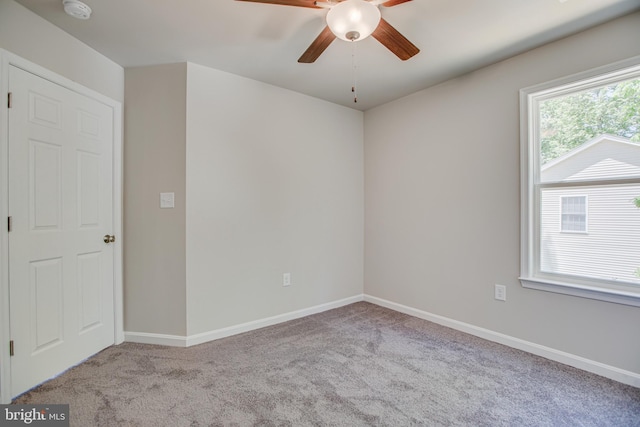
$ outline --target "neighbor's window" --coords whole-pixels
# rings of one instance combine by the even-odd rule
[[[640,306],[640,152],[640,57],[622,63],[530,88],[521,90],[522,130],[522,278],[522,286]]]
[[[561,201],[560,205],[561,209],[561,232],[581,232],[583,233],[587,231],[587,195],[582,196],[561,196]]]

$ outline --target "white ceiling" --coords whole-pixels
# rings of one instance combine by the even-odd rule
[[[353,79],[352,44],[336,39],[314,64],[299,64],[297,60],[325,26],[324,18],[326,10],[225,0],[82,0],[93,9],[92,19],[85,21],[75,19],[63,13],[62,0],[15,0],[124,67],[189,61],[275,85],[360,110],[365,110],[595,25],[640,9],[640,0],[415,0],[389,8],[381,8],[383,17],[421,49],[420,53],[404,63],[371,37],[356,43],[358,104],[354,104],[351,89]]]

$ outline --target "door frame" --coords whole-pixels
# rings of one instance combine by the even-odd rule
[[[122,200],[123,190],[122,167],[123,113],[121,103],[105,96],[5,50],[0,49],[0,403],[6,404],[11,402],[11,361],[9,349],[10,333],[10,315],[8,257],[8,231],[7,227],[8,209],[7,205],[9,184],[8,179],[8,107],[7,96],[9,89],[8,74],[10,66],[15,66],[79,94],[86,96],[111,107],[114,111],[113,130],[113,219],[114,227],[113,232],[117,237],[114,243],[114,339],[116,345],[124,342],[123,307],[123,249]]]

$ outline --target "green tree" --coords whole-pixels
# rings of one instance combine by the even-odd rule
[[[562,155],[595,137],[604,134],[610,134],[624,137],[636,142],[640,142],[640,78],[602,87],[575,94],[553,98],[540,102],[541,163],[543,164]]]

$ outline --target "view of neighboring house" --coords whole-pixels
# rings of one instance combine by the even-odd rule
[[[640,144],[627,139],[609,135],[601,135],[558,158],[542,165],[540,181],[544,183],[573,183],[567,186],[562,185],[544,186],[541,192],[541,271],[606,279],[640,284],[640,278],[637,273],[640,262],[640,211],[633,202],[635,198],[640,196],[640,185],[618,183],[611,185],[599,180],[603,177],[612,177],[622,179],[640,176]],[[575,185],[578,181],[587,185]]]

